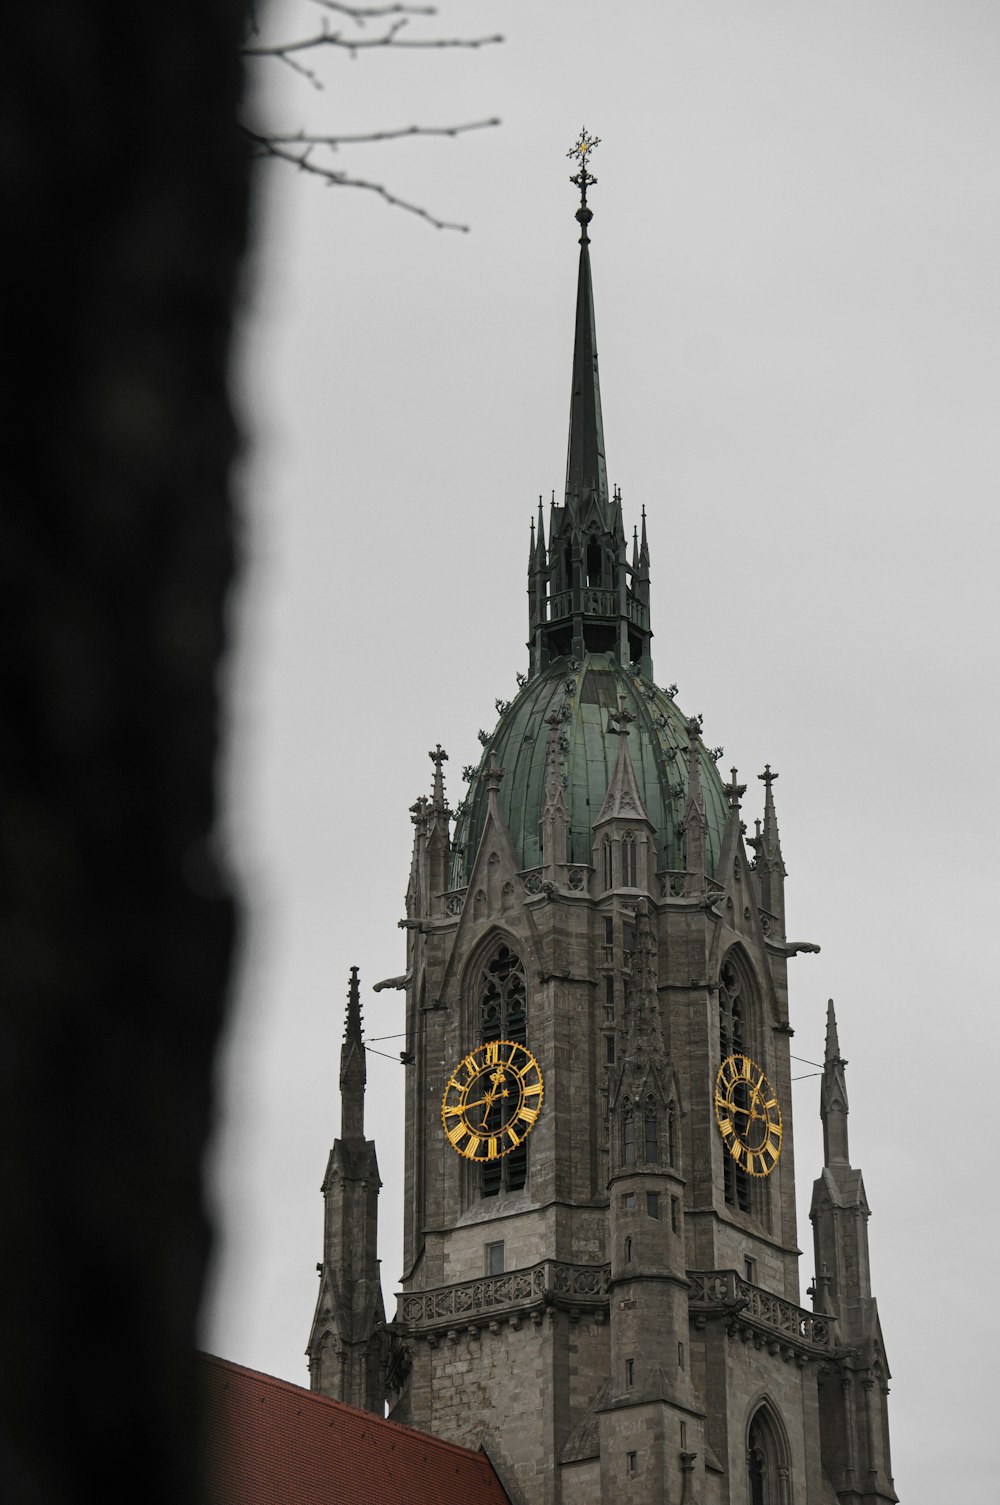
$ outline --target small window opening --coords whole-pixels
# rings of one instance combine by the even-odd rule
[[[632,1261],[633,1255],[633,1241],[631,1236],[627,1236],[624,1241],[624,1263],[629,1265]]]
[[[634,1165],[636,1157],[635,1134],[635,1125],[634,1116],[631,1111],[626,1111],[623,1127],[623,1157],[625,1165]]]
[[[486,1262],[486,1273],[491,1276],[503,1274],[505,1270],[505,1246],[504,1241],[497,1241],[486,1244],[485,1248]]]
[[[604,887],[606,890],[613,887],[612,843],[606,838],[602,845],[603,863]]]
[[[656,1164],[659,1160],[658,1131],[658,1118],[655,1110],[647,1106],[644,1117],[644,1159],[647,1164]]]
[[[637,1451],[630,1451],[626,1453],[626,1471],[629,1476],[635,1476],[637,1473]]]
[[[646,1199],[647,1216],[652,1219],[659,1220],[660,1214],[660,1197],[658,1192],[647,1192]]]
[[[613,1035],[609,1034],[606,1038],[606,1063],[612,1066],[615,1062],[615,1039]]]
[[[757,1284],[757,1262],[756,1258],[746,1255],[744,1259],[745,1278],[749,1284]]]
[[[680,1231],[680,1199],[676,1196],[671,1196],[671,1231],[676,1234]]]
[[[678,1341],[677,1346],[677,1356],[678,1368],[684,1369],[685,1359],[684,1343],[682,1341]]]
[[[635,835],[631,832],[627,832],[623,837],[621,846],[622,880],[624,886],[637,887],[637,853]]]
[[[625,1361],[625,1376],[626,1386],[630,1388],[634,1387],[635,1379],[635,1360],[630,1358]]]
[[[604,918],[604,924],[605,944],[609,946],[613,945],[614,937],[614,933],[613,918],[609,916]]]
[[[636,1207],[636,1194],[633,1192],[625,1192],[622,1197],[622,1206],[624,1211],[634,1211]]]

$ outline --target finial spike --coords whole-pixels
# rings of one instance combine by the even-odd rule
[[[575,144],[566,155],[578,159],[579,171],[569,180],[580,189],[581,202],[575,216],[581,227],[580,244],[590,243],[587,228],[593,216],[587,204],[587,190],[598,182],[588,171],[588,156],[600,143],[600,137],[590,137],[584,126]]]

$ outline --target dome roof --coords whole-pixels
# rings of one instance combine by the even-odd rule
[[[501,715],[457,816],[451,887],[465,885],[483,833],[488,797],[483,771],[491,751],[505,772],[497,798],[522,869],[541,864],[539,822],[542,815],[548,733],[545,717],[560,712],[566,777],[565,794],[570,813],[569,861],[585,864],[592,862],[593,824],[603,807],[618,749],[618,733],[608,729],[609,714],[618,710],[620,695],[635,719],[629,727],[629,750],[647,813],[654,826],[657,867],[664,869],[683,869],[683,843],[677,832],[687,801],[687,719],[667,693],[618,663],[611,653],[588,653],[581,662],[559,661],[531,679]],[[710,870],[714,875],[729,807],[715,763],[705,748],[699,747],[701,787],[708,821],[707,846]]]

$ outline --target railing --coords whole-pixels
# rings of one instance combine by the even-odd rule
[[[588,1309],[607,1308],[610,1265],[586,1266],[547,1260],[532,1267],[413,1294],[402,1293],[398,1297],[398,1319],[412,1329],[447,1327],[458,1321],[467,1323],[528,1311],[535,1307],[557,1305]]]
[[[716,1271],[688,1271],[690,1308],[695,1318],[730,1316],[740,1323],[763,1329],[765,1337],[771,1334],[779,1341],[829,1348],[833,1342],[829,1319],[800,1308],[788,1301],[744,1280],[733,1270]]]

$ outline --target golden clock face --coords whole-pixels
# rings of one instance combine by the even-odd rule
[[[442,1104],[442,1120],[447,1139],[458,1153],[471,1161],[484,1162],[497,1159],[519,1146],[537,1121],[543,1097],[543,1081],[538,1063],[523,1045],[501,1040],[483,1044],[471,1052],[459,1063],[447,1083]]]
[[[750,1057],[735,1053],[724,1059],[717,1075],[715,1094],[715,1113],[726,1147],[739,1166],[755,1177],[767,1176],[774,1169],[780,1153],[782,1133],[781,1115],[776,1096],[760,1067]]]

